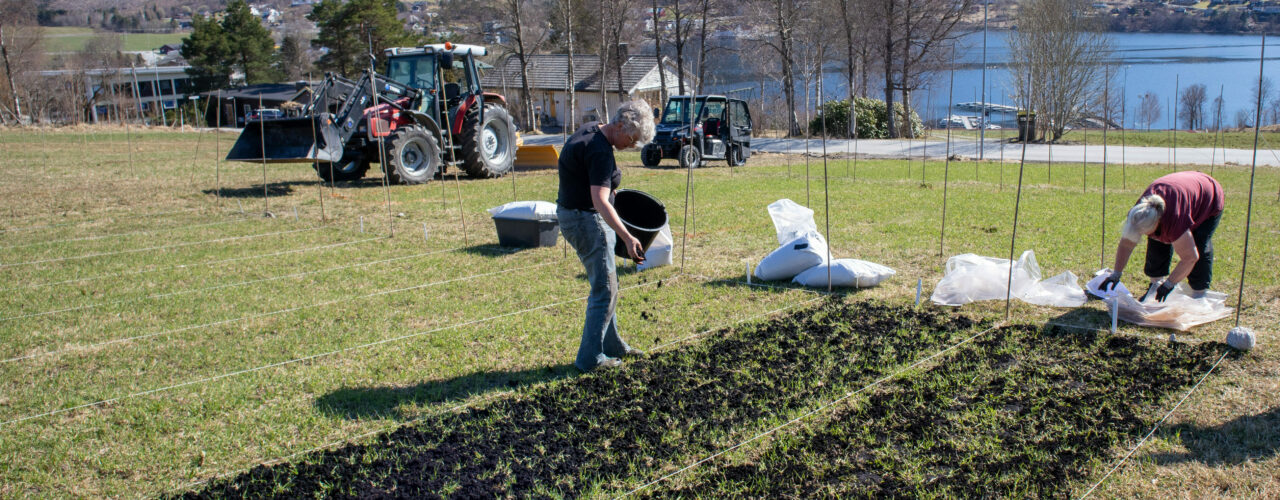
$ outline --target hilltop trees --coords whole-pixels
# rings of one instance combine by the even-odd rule
[[[416,45],[421,38],[407,29],[397,17],[396,0],[351,0],[345,3],[340,0],[324,0],[314,6],[307,18],[316,23],[320,30],[317,38],[311,42],[313,47],[329,49],[316,63],[320,69],[348,75],[356,74],[368,68],[370,52],[380,63],[385,48]]]
[[[276,81],[280,76],[275,67],[276,57],[273,40],[270,33],[250,11],[248,4],[243,0],[231,0],[221,20],[197,15],[193,17],[193,33],[183,40],[181,53],[191,66],[187,73],[192,76],[194,89],[201,90],[224,86],[230,83],[231,74],[237,70],[243,72],[245,81],[250,84]]]

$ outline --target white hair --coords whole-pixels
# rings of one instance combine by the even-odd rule
[[[652,141],[655,134],[655,127],[652,109],[647,102],[641,99],[636,99],[622,104],[617,108],[612,123],[620,126],[622,130],[632,137],[636,138],[636,146],[642,146]]]
[[[1144,236],[1151,234],[1156,228],[1165,210],[1165,201],[1160,195],[1152,194],[1143,197],[1130,209],[1124,223],[1122,231],[1122,237],[1127,240],[1136,243]]]

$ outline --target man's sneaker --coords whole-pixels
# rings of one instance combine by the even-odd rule
[[[594,367],[588,370],[582,370],[580,367],[579,370],[585,372],[583,373],[604,369],[619,368],[624,364],[620,359],[614,358],[608,358],[599,363]]]

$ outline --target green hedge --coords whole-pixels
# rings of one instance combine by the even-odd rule
[[[856,97],[854,101],[857,115],[857,137],[862,138],[889,138],[884,100]],[[829,130],[828,137],[848,138],[850,111],[849,100],[838,101],[831,101],[823,105],[818,116],[812,119],[810,127],[814,134],[822,134],[825,114],[825,127]],[[923,123],[913,110],[910,116],[913,135],[919,137],[923,132]],[[895,102],[894,106],[899,118],[904,113],[901,102]],[[899,123],[900,137],[905,135],[905,124]]]

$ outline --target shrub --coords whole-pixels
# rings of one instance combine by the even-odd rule
[[[857,138],[888,138],[887,118],[884,100],[870,98],[854,97],[854,109],[857,115]],[[817,117],[811,120],[810,127],[814,134],[823,134],[824,115],[829,137],[848,138],[850,111],[849,100],[829,101],[822,106]],[[923,122],[913,110],[910,115],[913,136],[920,136],[923,132]],[[899,117],[904,113],[901,102],[895,102],[894,107]],[[906,134],[905,124],[899,123],[901,137]]]

